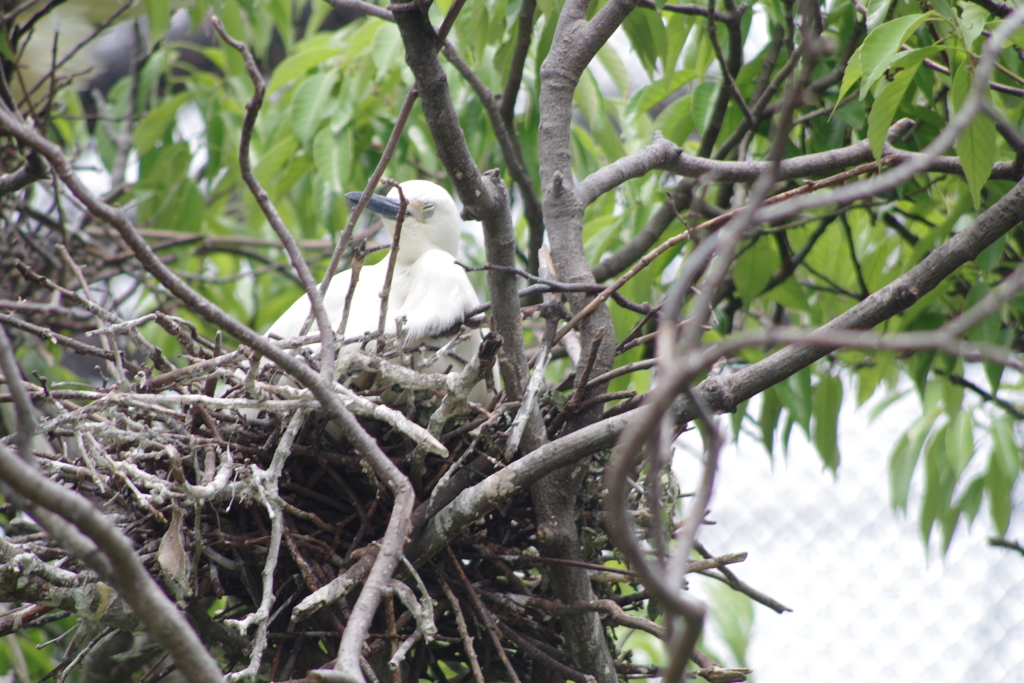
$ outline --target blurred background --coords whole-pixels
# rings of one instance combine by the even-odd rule
[[[891,510],[888,465],[894,442],[921,411],[915,394],[906,394],[872,422],[873,401],[856,410],[853,400],[845,400],[840,423],[841,464],[835,480],[801,430],[793,429],[787,457],[780,447],[771,459],[759,441],[745,431],[723,451],[709,518],[717,523],[703,528],[699,537],[712,553],[749,551],[748,560],[732,567],[739,578],[794,610],[781,615],[754,603],[751,624],[746,624],[747,605],[734,605],[732,621],[710,621],[705,645],[724,659],[752,668],[757,682],[814,681],[846,682],[879,680],[948,683],[968,680],[1013,683],[1024,681],[1024,554],[988,545],[986,533],[991,527],[984,507],[970,530],[961,522],[945,557],[935,537],[927,553],[918,526],[922,482],[919,471],[912,482],[908,515]],[[699,473],[698,458],[685,450],[676,465],[685,492]],[[717,581],[697,576],[692,589],[711,601],[730,599]],[[1017,505],[1024,501],[1024,491],[1019,485],[1013,495]],[[1011,525],[1008,538],[1021,537],[1021,528]],[[689,435],[686,445],[699,447],[699,439]]]

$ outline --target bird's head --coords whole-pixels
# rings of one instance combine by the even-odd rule
[[[463,222],[453,199],[444,188],[432,182],[423,180],[412,180],[400,183],[407,202],[407,208],[400,238],[399,261],[409,263],[413,262],[429,249],[438,249],[448,252],[454,257],[458,257],[458,243],[463,227]],[[373,195],[365,208],[380,216],[390,235],[394,238],[395,224],[400,208],[399,191],[393,187],[387,196]],[[363,195],[359,192],[350,192],[344,195],[353,207]]]

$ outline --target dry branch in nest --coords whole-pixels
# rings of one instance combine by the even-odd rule
[[[29,356],[51,353],[89,383],[60,382],[61,375],[43,371],[24,386],[42,415],[33,450],[44,473],[97,503],[132,541],[146,567],[187,616],[232,679],[290,680],[330,665],[395,511],[392,491],[320,413],[322,403],[295,381],[276,376],[246,349],[229,349],[177,314],[181,301],[155,287],[121,236],[79,214],[80,226],[67,232],[74,259],[59,232],[23,206],[5,215],[0,323]],[[565,605],[555,599],[546,568],[566,560],[538,557],[534,511],[525,481],[498,507],[432,550],[403,563],[384,588],[362,651],[363,673],[376,681],[393,669],[405,680],[465,674],[478,681],[530,678],[538,666],[572,680],[587,680],[567,656],[561,619],[589,610],[602,615],[611,644],[615,625],[665,637],[664,628],[636,614],[648,598],[633,573],[603,565],[618,558],[602,527],[600,460],[591,460],[591,474],[577,501],[584,542],[579,563],[591,573],[596,600]],[[428,536],[427,528],[460,492],[499,471],[517,451],[530,401],[539,405],[550,435],[557,436],[569,414],[625,395],[586,393],[610,377],[592,376],[587,362],[575,392],[560,398],[573,378],[546,389],[541,361],[523,402],[495,399],[490,406],[469,406],[463,399],[493,359],[499,341],[491,337],[465,376],[423,374],[410,367],[416,354],[395,344],[357,350],[348,339],[335,392],[394,464],[412,481],[419,504],[409,519],[413,544]],[[0,545],[0,599],[18,605],[0,618],[0,635],[69,615],[80,617],[56,676],[81,668],[145,670],[144,680],[157,679],[174,666],[156,645],[125,637],[144,629],[125,601],[61,543],[7,504],[6,538]],[[316,369],[315,335],[291,344],[294,352]],[[744,674],[700,660],[706,678],[739,680]],[[619,675],[657,675],[657,670],[631,663],[628,654],[618,659]],[[690,567],[705,572],[743,558],[727,555]],[[677,495],[668,471],[655,474],[667,499]],[[148,341],[161,330],[181,347],[172,351]],[[119,311],[139,315],[140,301],[151,312],[125,321]],[[651,521],[637,495],[638,522]],[[552,321],[566,315],[554,296]],[[641,333],[651,311],[622,344]],[[618,370],[616,375],[650,367],[642,363]],[[633,409],[636,400],[622,403],[612,411]]]
[[[132,322],[20,263],[22,308],[4,313],[4,327],[33,346],[32,333],[107,366],[101,386],[51,382],[23,382],[42,418],[33,450],[45,474],[95,501],[132,540],[147,568],[180,606],[233,678],[290,679],[330,665],[362,582],[373,563],[392,509],[393,495],[319,413],[319,401],[268,366],[202,336],[189,321],[156,311]],[[558,616],[581,610],[597,610],[610,626],[623,625],[664,637],[662,626],[624,611],[644,599],[633,573],[602,566],[615,555],[600,523],[598,461],[580,500],[585,543],[582,553],[600,599],[589,605],[566,605],[552,599],[543,569],[551,561],[536,556],[534,514],[525,490],[457,536],[446,551],[416,567],[406,561],[388,585],[364,647],[363,668],[370,681],[399,669],[404,680],[468,671],[478,680],[515,679],[541,665],[573,680],[586,680],[566,656]],[[409,366],[413,356],[392,342],[379,354],[347,347],[336,391],[395,464],[412,477],[420,506],[413,515],[413,539],[440,506],[503,466],[516,405],[502,402],[500,393],[489,407],[468,405],[463,398],[475,382],[457,375],[426,375]],[[99,644],[141,627],[121,598],[42,529],[7,505],[7,538],[0,541],[0,600],[23,603],[0,621],[5,633],[31,626],[51,614],[73,614],[100,628],[66,649],[63,670],[111,653]],[[177,366],[139,333],[139,327],[153,321],[181,343],[183,364]],[[486,374],[501,341],[490,336],[465,372]],[[104,326],[67,336],[51,331],[98,320]],[[27,306],[54,292],[60,295],[61,306]],[[620,675],[651,673],[622,659]],[[157,652],[135,648],[149,656],[125,660],[149,667]],[[693,568],[706,570],[741,557],[718,558]],[[553,402],[545,401],[549,426],[560,413]],[[316,353],[297,348],[315,366]],[[95,276],[98,262],[84,268]]]

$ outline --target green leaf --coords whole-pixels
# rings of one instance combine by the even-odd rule
[[[660,14],[656,12],[630,12],[622,23],[622,27],[629,40],[634,51],[639,56],[644,67],[650,76],[654,73],[659,59],[663,59],[667,53],[668,41],[664,24]]]
[[[404,52],[400,33],[397,26],[389,22],[383,24],[377,32],[371,44],[371,55],[376,71],[376,79],[378,83],[387,73],[396,61],[400,59]],[[483,36],[486,38],[486,31]]]
[[[861,50],[864,45],[860,45],[855,51],[849,60],[846,67],[838,96],[835,104],[833,108],[833,114],[838,105],[844,98],[847,93],[856,83],[862,76]]]
[[[738,442],[743,421],[746,416],[749,405],[749,401],[745,401],[738,405],[735,411],[730,416],[730,421],[734,440]]]
[[[660,130],[665,138],[681,146],[686,142],[693,130],[694,124],[692,113],[691,95],[686,95],[677,99],[662,110],[652,124],[655,130]]]
[[[949,502],[953,483],[946,450],[946,435],[947,425],[942,425],[928,445],[925,455],[925,482],[919,523],[922,537],[926,545],[930,538],[934,522],[945,514],[949,507]]]
[[[593,74],[588,70],[581,75],[574,93],[574,98],[583,115],[592,129],[596,126],[597,119],[602,116],[603,109],[601,96]]]
[[[709,593],[713,606],[710,612],[719,632],[739,666],[747,667],[747,651],[750,643],[755,615],[752,601],[749,597],[731,589],[722,583],[708,583]]]
[[[1003,252],[1005,248],[1006,240],[1006,236],[1004,235],[998,239],[983,250],[974,261],[981,272],[993,272],[1002,260]]]
[[[899,439],[890,456],[889,467],[889,475],[891,504],[894,510],[906,510],[910,483],[924,444],[934,424],[935,419],[941,414],[941,408],[934,408],[914,423]]]
[[[628,72],[618,53],[606,43],[599,50],[597,56],[601,64],[608,73],[622,97],[628,97],[630,94],[630,84]]]
[[[965,61],[956,72],[953,79],[950,94],[950,100],[953,113],[960,110],[969,93],[972,84],[973,76],[973,70]]]
[[[868,139],[874,158],[880,161],[882,154],[885,137],[889,127],[892,123],[897,110],[917,70],[917,66],[913,66],[897,73],[885,86],[876,98],[868,115]]]
[[[770,457],[773,453],[774,435],[782,409],[782,404],[778,394],[772,386],[762,393],[762,401],[761,412],[758,421],[761,433],[762,444]]]
[[[909,391],[902,391],[890,392],[875,405],[871,410],[869,414],[870,421],[874,421],[880,415],[890,406],[903,398]],[[886,353],[887,357],[884,363],[879,362],[879,365],[888,365],[892,362],[890,356]],[[878,356],[881,358],[881,354]]]
[[[858,407],[864,404],[875,392],[891,363],[891,355],[886,353],[876,353],[872,362],[863,365],[857,371],[857,403]],[[901,392],[890,392],[887,397],[883,399],[882,403],[896,400],[901,396]],[[878,411],[885,410],[882,406]],[[877,413],[872,411],[873,415]]]
[[[861,100],[865,96],[877,80],[882,77],[891,64],[901,45],[921,24],[932,17],[932,12],[921,14],[914,14],[901,17],[880,25],[865,38],[861,52],[861,66],[864,76],[864,81],[861,88]]]
[[[997,343],[1001,327],[1001,312],[996,311],[968,329],[965,335],[970,341],[981,341],[993,343]],[[965,298],[963,309],[966,311],[974,306],[990,293],[991,288],[982,281],[974,282]]]
[[[321,120],[328,114],[325,105],[331,97],[331,93],[338,76],[338,72],[333,70],[329,72],[316,74],[303,81],[296,91],[291,104],[290,113],[293,132],[304,144],[308,144],[314,135]]]
[[[637,90],[630,99],[624,111],[624,118],[631,121],[639,114],[645,113],[653,106],[661,102],[685,84],[694,78],[696,74],[691,71],[681,71],[673,73],[671,77],[654,82]],[[688,94],[685,98],[689,101]]]
[[[259,181],[267,188],[274,176],[282,170],[293,156],[299,145],[298,139],[293,135],[286,135],[268,150],[262,154],[254,168],[254,173]]]
[[[773,273],[779,268],[780,264],[775,241],[766,238],[756,240],[753,245],[738,257],[733,272],[734,283],[738,294],[745,304],[749,306],[752,300],[762,291],[769,281]]]
[[[775,386],[779,393],[780,400],[794,421],[801,426],[809,438],[811,433],[812,388],[811,383],[811,373],[810,368],[805,368],[789,377],[786,381]],[[784,442],[788,441],[788,431],[791,425],[787,425],[787,437]]]
[[[977,515],[983,497],[985,480],[982,476],[973,477],[961,494],[956,506],[959,511],[967,517],[969,526],[972,524]]]
[[[352,132],[347,130],[336,136],[329,128],[325,127],[316,136],[313,143],[313,151],[314,163],[318,171],[331,191],[335,193],[341,193],[349,176],[352,162],[353,149]]]
[[[1001,471],[1010,481],[1015,481],[1020,471],[1021,450],[1016,444],[1013,433],[1015,421],[1009,416],[1003,416],[993,421],[990,430],[993,443],[993,455]]]
[[[0,55],[7,59],[12,63],[17,61],[17,59],[12,48],[10,41],[10,37],[7,31],[0,31]]]
[[[835,473],[840,463],[840,456],[837,437],[839,413],[842,405],[843,391],[841,380],[830,375],[825,375],[820,380],[814,392],[814,398],[812,407],[813,423],[813,441],[826,467]]]
[[[1003,373],[1005,369],[1002,364],[992,361],[984,361],[983,365],[992,395],[996,395],[1000,389],[1001,379]],[[1000,331],[997,343],[1002,346],[1009,347],[1014,337],[1014,329],[1010,327],[1005,327]]]
[[[1004,537],[1008,529],[1013,506],[1011,494],[1015,480],[1009,478],[1006,473],[1002,471],[998,463],[998,456],[994,449],[990,459],[989,467],[985,477],[985,487],[988,493],[991,517],[994,525],[999,535]]]
[[[935,355],[935,351],[922,351],[914,354],[907,360],[908,371],[920,395],[924,396],[927,382],[927,378]]]
[[[784,455],[788,456],[788,446],[793,426],[796,423],[791,414],[787,416],[780,438],[783,448]]]
[[[810,312],[811,306],[808,301],[806,292],[797,281],[796,278],[791,276],[782,281],[779,285],[773,288],[766,293],[766,297],[789,309]]]
[[[614,126],[607,115],[599,117],[593,130],[594,140],[600,144],[601,153],[610,161],[613,161],[626,155],[620,135],[620,131]],[[604,112],[603,105],[599,111]],[[599,100],[604,103],[603,97]]]
[[[905,432],[897,441],[890,456],[889,465],[890,501],[894,510],[906,510],[908,494],[910,483],[919,455],[919,449],[911,449],[911,440]]]
[[[170,27],[171,15],[170,0],[143,0],[143,4],[149,21],[149,34],[148,38],[149,50],[152,51],[154,45],[163,39]]]
[[[672,13],[668,19],[666,29],[667,39],[665,64],[666,70],[666,78],[670,78],[679,61],[680,54],[694,28],[694,24],[698,21],[696,18],[676,13]]]
[[[133,143],[141,157],[153,149],[157,141],[161,139],[176,119],[176,113],[180,106],[192,98],[192,92],[185,91],[173,96],[151,111],[146,116],[133,131]]]
[[[867,5],[867,31],[872,31],[880,25],[884,20],[889,10],[892,0],[868,0]]]
[[[970,411],[961,411],[952,419],[946,432],[946,448],[950,466],[953,472],[954,478],[958,478],[974,455],[974,442],[973,435],[974,423]]]
[[[960,19],[960,27],[963,31],[965,47],[970,50],[975,41],[981,34],[984,28],[990,12],[979,4],[969,3],[963,8]]]
[[[963,386],[944,377],[937,382],[941,389],[942,403],[945,411],[951,420],[962,412],[965,390]],[[957,363],[958,359],[952,358],[944,354],[939,357],[947,363],[944,369],[945,374],[962,374],[962,366],[957,367]]]
[[[958,137],[955,148],[961,163],[975,209],[981,206],[981,191],[990,176],[996,155],[996,123],[984,112],[979,112]],[[973,76],[972,70],[966,62],[955,75],[952,92],[955,109],[960,109],[969,91]]]
[[[282,86],[301,74],[319,65],[325,61],[342,53],[342,49],[334,48],[320,48],[297,54],[287,58],[280,63],[275,70],[267,89],[268,95],[273,93]]]
[[[699,85],[695,88],[692,94],[692,114],[694,124],[700,134],[703,134],[709,124],[713,109],[713,104],[716,99],[719,86],[717,83],[706,82]]]
[[[472,49],[472,53],[478,60],[482,61],[484,57],[484,49],[487,39],[487,27],[489,23],[489,19],[486,2],[476,2],[471,5],[469,12],[470,24],[470,35],[473,39],[471,45]],[[395,33],[398,33],[397,26],[392,25]]]

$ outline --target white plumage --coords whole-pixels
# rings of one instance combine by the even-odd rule
[[[429,181],[413,180],[401,184],[407,203],[407,210],[402,229],[385,322],[385,333],[396,333],[396,318],[405,317],[402,327],[405,348],[410,350],[422,344],[431,349],[439,348],[452,338],[438,335],[450,331],[465,319],[465,313],[480,303],[463,268],[455,262],[463,222],[453,199],[445,189]],[[361,268],[343,337],[349,338],[378,329],[381,300],[379,295],[385,284],[388,260]],[[281,338],[297,337],[310,310],[309,298],[303,295],[268,329],[268,335]],[[327,315],[336,330],[342,319],[345,299],[351,282],[351,269],[337,274],[332,280],[324,299]],[[471,330],[468,339],[454,346],[452,353],[422,371],[439,373],[449,366],[456,372],[477,352],[481,338],[479,330]],[[392,189],[387,198],[375,194],[366,208],[379,215],[393,239],[399,206],[398,189]],[[358,201],[360,193],[349,193],[349,201]],[[318,330],[315,321],[310,332]],[[481,397],[475,390],[473,400]]]

